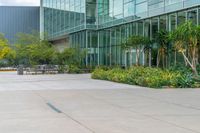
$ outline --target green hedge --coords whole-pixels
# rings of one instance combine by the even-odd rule
[[[198,87],[199,84],[195,82],[193,78],[191,73],[185,73],[178,71],[163,70],[158,68],[142,67],[133,67],[125,70],[120,68],[112,68],[114,69],[108,68],[96,68],[92,74],[92,78],[94,79],[107,80],[116,82],[129,84],[134,85],[145,86],[143,87],[159,88],[166,87],[175,88]]]

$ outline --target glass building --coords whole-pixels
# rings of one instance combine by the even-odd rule
[[[135,63],[136,59],[130,57],[135,57],[136,53],[134,49],[130,52],[127,51],[122,48],[122,42],[129,37],[133,35],[139,35],[148,37],[152,40],[158,31],[162,29],[169,31],[174,30],[179,25],[190,19],[196,25],[200,24],[200,0],[41,0],[41,14],[42,19],[41,23],[43,32],[49,33],[47,37],[53,43],[61,49],[65,47],[76,47],[88,50],[85,64],[93,66],[98,65],[120,65],[124,66]],[[145,51],[139,55],[141,56],[140,63],[144,65],[148,63]]]

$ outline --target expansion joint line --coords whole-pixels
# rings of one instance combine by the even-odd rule
[[[131,112],[139,114],[155,120],[163,122],[176,127],[184,129],[188,131],[190,131],[196,133],[200,133],[199,131],[194,130],[190,128],[187,128],[171,122],[165,121],[167,120],[162,120],[153,116],[147,114],[143,114],[137,111],[133,110],[127,109],[128,112]],[[122,106],[115,104],[109,102],[109,101],[102,99],[100,99],[91,95],[88,94],[88,96],[92,97],[97,100],[100,100],[114,107],[116,107],[120,109],[123,108]]]
[[[35,91],[31,91],[42,99],[42,101],[43,101],[50,107],[55,109],[53,110],[58,110],[55,112],[61,113],[65,116],[73,121],[82,127],[86,129],[92,133],[95,133],[95,131],[94,131],[82,123],[77,120],[71,116],[64,112],[59,109],[58,109],[49,102],[49,100],[48,100]]]

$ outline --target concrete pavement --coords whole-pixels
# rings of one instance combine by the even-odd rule
[[[120,84],[104,81],[92,80],[88,74],[84,75],[38,75],[32,76],[30,75],[18,76],[14,73],[0,73],[0,133],[82,133],[200,133],[200,89],[163,89],[161,90],[145,88]]]

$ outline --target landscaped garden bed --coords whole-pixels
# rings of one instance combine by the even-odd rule
[[[99,67],[100,68],[96,68],[92,74],[92,78],[95,79],[105,80],[112,81],[120,83],[124,83],[132,85],[137,85],[145,87],[158,88],[196,88],[200,87],[200,83],[199,83],[198,79],[195,79],[190,71],[186,71],[170,70],[164,70],[159,68],[141,67],[132,67],[128,69],[115,68],[111,68]]]

